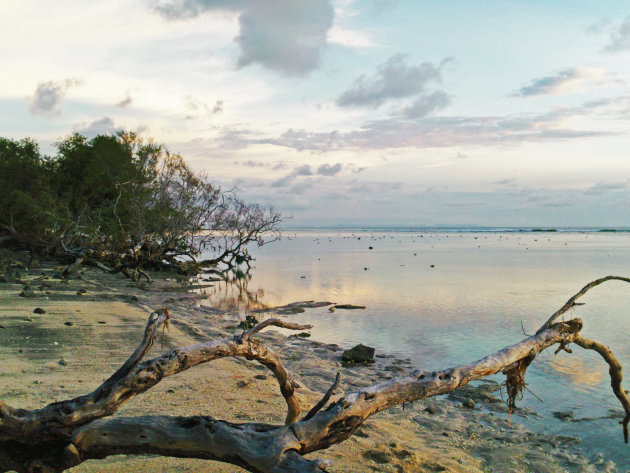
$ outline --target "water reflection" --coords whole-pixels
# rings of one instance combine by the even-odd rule
[[[419,369],[437,369],[473,361],[524,338],[522,327],[531,334],[587,282],[609,274],[627,275],[630,271],[630,234],[548,233],[544,234],[492,233],[443,234],[429,233],[402,233],[301,232],[275,244],[256,249],[254,267],[250,273],[221,277],[213,291],[209,303],[236,311],[282,305],[301,300],[322,300],[368,306],[365,311],[328,311],[325,307],[290,316],[292,320],[313,324],[312,338],[345,346],[363,343],[376,347],[377,351],[411,358]],[[558,425],[550,411],[579,407],[581,417],[591,417],[618,405],[610,389],[606,365],[577,347],[572,355],[544,355],[531,366],[527,381],[531,389],[546,400],[542,406],[531,396],[526,395],[523,404],[548,414],[545,428],[560,428],[565,433],[574,426]],[[585,322],[585,335],[608,344],[625,366],[630,366],[630,345],[626,342],[630,329],[630,284],[611,282],[592,290],[581,301],[586,303],[565,316],[582,318]],[[614,439],[620,434],[612,421],[600,433]],[[614,445],[615,454],[630,464],[630,453]]]
[[[246,313],[256,309],[266,308],[266,306],[262,301],[265,294],[264,289],[260,288],[253,290],[249,290],[249,284],[252,278],[251,268],[247,267],[244,271],[241,267],[236,267],[223,270],[213,269],[209,269],[202,275],[197,278],[200,282],[213,282],[212,288],[199,290],[209,298],[203,304],[213,307],[232,312],[241,313]]]

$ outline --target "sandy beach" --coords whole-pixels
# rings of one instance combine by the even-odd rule
[[[51,262],[33,262],[28,270],[27,254],[4,254],[5,281],[0,286],[0,399],[13,407],[34,408],[90,392],[117,369],[137,346],[150,311],[167,306],[173,318],[170,329],[148,356],[180,346],[237,334],[240,315],[199,305],[203,296],[189,291],[189,282],[171,274],[155,274],[153,283],[134,283],[121,275],[109,275],[92,268],[82,268],[78,278],[67,281],[56,278],[59,266]],[[495,384],[482,382],[445,397],[398,407],[369,419],[350,440],[315,455],[332,460],[334,472],[380,471],[385,472],[578,472],[627,471],[612,464],[588,462],[580,453],[579,438],[534,434],[518,424],[519,417],[537,415],[525,409],[515,413],[508,427],[505,405],[501,402]],[[274,378],[264,367],[241,359],[225,359],[199,366],[168,379],[125,405],[116,416],[155,414],[185,415],[200,414],[235,422],[283,423],[286,408]],[[340,370],[344,374],[340,394],[414,370],[409,361],[380,353],[373,365],[341,366],[341,352],[346,348],[268,330],[259,336],[280,355],[302,386],[298,393],[306,409],[318,400]],[[118,457],[86,462],[70,470],[74,472],[243,472],[236,466],[207,461],[145,456]],[[284,316],[288,320],[299,321],[300,314]],[[33,289],[24,292],[28,297],[20,296],[26,283]],[[462,406],[474,400],[474,408]]]

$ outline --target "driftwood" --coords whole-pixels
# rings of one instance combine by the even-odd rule
[[[341,381],[339,375],[322,400],[300,420],[301,408],[295,392],[296,385],[277,354],[252,337],[270,325],[302,331],[311,327],[270,318],[238,336],[172,350],[148,361],[141,361],[158,336],[160,327],[169,323],[168,310],[159,310],[151,314],[141,344],[122,367],[92,393],[75,399],[54,403],[37,410],[14,409],[0,402],[0,472],[50,473],[62,471],[89,459],[96,459],[118,454],[148,454],[216,460],[240,466],[251,472],[280,473],[317,472],[328,471],[329,461],[306,459],[304,455],[346,440],[369,416],[393,406],[450,392],[474,380],[501,372],[507,375],[506,382],[511,403],[524,386],[525,371],[538,354],[553,345],[570,352],[568,345],[572,343],[599,353],[608,364],[613,391],[627,413],[622,421],[626,444],[630,417],[630,400],[622,385],[622,367],[609,349],[600,343],[584,338],[580,333],[583,326],[581,319],[557,321],[589,289],[608,280],[630,281],[627,277],[608,276],[589,284],[574,296],[541,327],[536,334],[472,363],[434,372],[416,371],[410,375],[371,386],[345,396],[325,407]],[[178,417],[168,416],[111,417],[122,404],[159,383],[163,378],[221,357],[241,357],[261,363],[274,373],[287,404],[286,425],[251,423],[236,424],[203,416]]]

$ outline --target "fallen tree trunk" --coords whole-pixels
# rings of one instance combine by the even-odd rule
[[[255,473],[288,473],[328,471],[329,461],[305,459],[304,455],[346,440],[371,415],[393,406],[450,392],[472,381],[501,372],[506,373],[511,406],[524,384],[525,371],[539,353],[554,345],[567,351],[570,343],[597,351],[609,365],[613,391],[625,409],[624,434],[627,443],[627,428],[630,417],[630,400],[622,386],[621,366],[610,350],[600,343],[583,338],[580,333],[583,325],[580,319],[556,322],[562,308],[534,335],[472,363],[432,372],[417,371],[408,376],[371,386],[345,396],[324,408],[340,380],[339,376],[321,401],[300,420],[301,408],[295,392],[296,385],[276,354],[252,336],[270,325],[303,331],[309,327],[270,318],[238,336],[175,349],[148,361],[141,362],[158,334],[159,327],[169,323],[169,311],[159,310],[151,314],[141,344],[121,368],[92,393],[75,399],[54,403],[37,410],[14,409],[0,402],[0,471],[16,470],[20,473],[48,473],[59,472],[85,461],[117,454],[151,454],[216,460],[236,465]],[[116,412],[122,404],[159,383],[162,379],[203,363],[227,356],[235,356],[257,361],[272,370],[288,406],[285,426],[251,423],[236,424],[204,416],[179,417],[169,416],[149,416],[104,418]],[[572,307],[579,296],[605,280],[615,279],[630,282],[627,278],[610,276],[589,284],[562,307]]]

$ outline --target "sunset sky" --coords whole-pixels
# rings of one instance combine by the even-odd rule
[[[242,197],[272,204],[292,219],[289,226],[349,224],[362,225],[630,226],[630,4],[617,1],[572,1],[276,0],[57,0],[5,0],[0,3],[0,135],[13,138],[35,137],[45,153],[52,153],[55,141],[76,131],[90,136],[126,128],[165,144],[226,189],[235,187]]]

